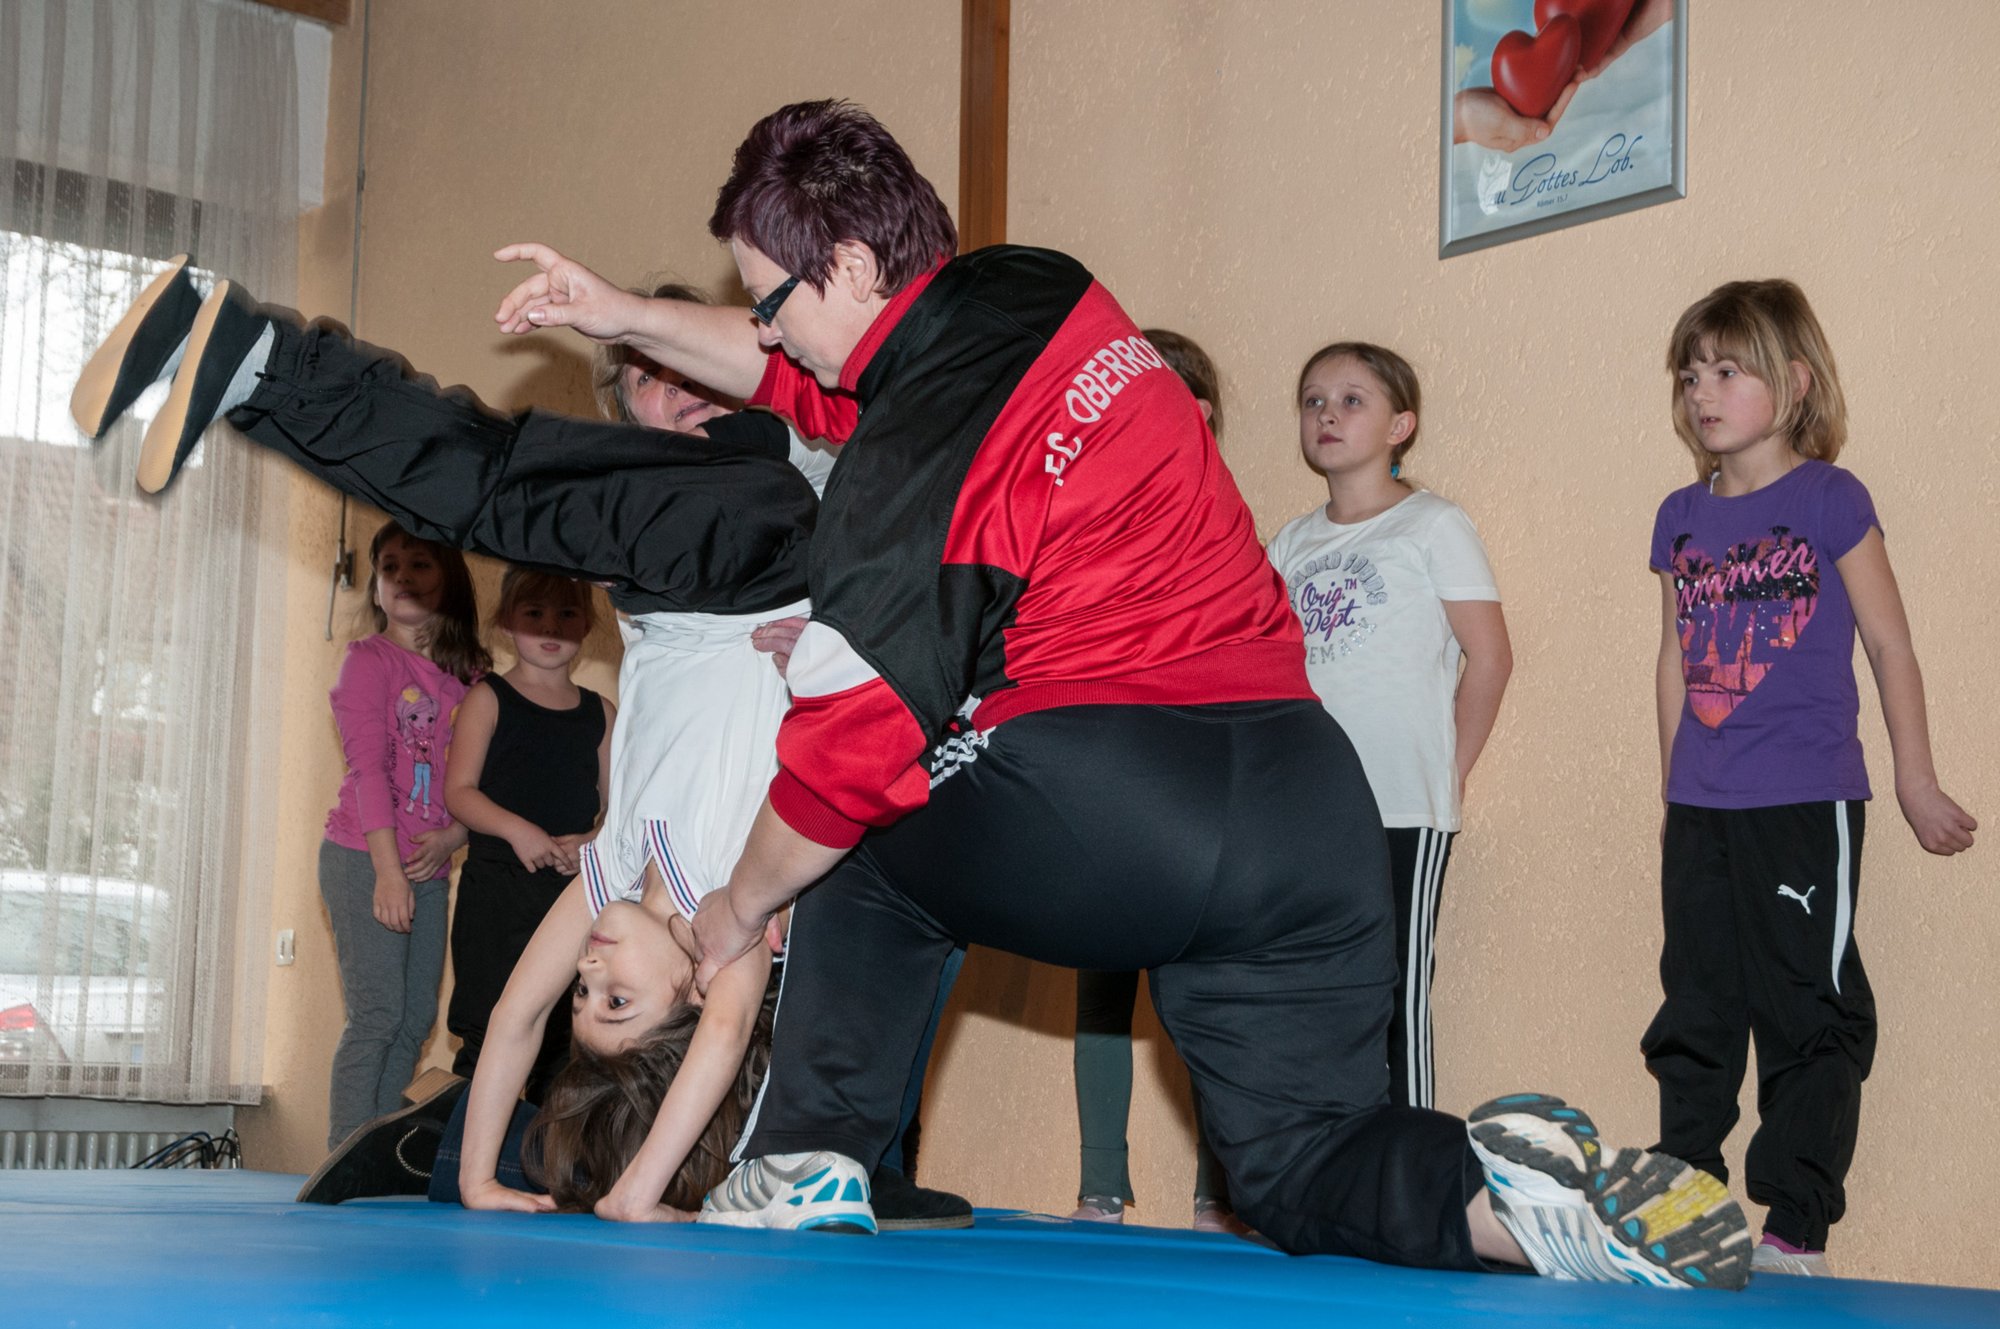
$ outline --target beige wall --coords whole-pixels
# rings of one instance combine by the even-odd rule
[[[1436,259],[1437,7],[1281,0],[1226,6],[1164,0],[1015,0],[1010,238],[1076,252],[1140,319],[1193,333],[1221,363],[1231,420],[1225,450],[1266,534],[1324,495],[1296,456],[1289,386],[1304,353],[1335,336],[1384,340],[1418,363],[1428,394],[1418,472],[1478,520],[1505,590],[1518,671],[1496,735],[1475,779],[1444,915],[1437,990],[1440,1106],[1460,1111],[1505,1088],[1546,1087],[1586,1103],[1618,1140],[1647,1139],[1653,1100],[1635,1046],[1657,1000],[1657,766],[1649,683],[1659,610],[1644,551],[1656,502],[1690,477],[1666,418],[1661,343],[1678,310],[1721,279],[1785,272],[1813,296],[1841,357],[1855,425],[1847,461],[1875,492],[1925,663],[1945,786],[1975,812],[2000,810],[1993,759],[2000,721],[1975,699],[2000,631],[1979,585],[1999,504],[1985,460],[2000,389],[1983,363],[2000,327],[1989,210],[2000,189],[1991,122],[1980,117],[2000,14],[1972,0],[1936,7],[1945,42],[1883,30],[1863,0],[1702,8],[1693,29],[1688,200],[1442,263]],[[709,284],[728,274],[701,226],[736,139],[763,110],[799,96],[845,94],[875,109],[951,201],[956,191],[957,6],[947,0],[591,6],[596,31],[579,31],[573,6],[434,3],[375,7],[360,330],[499,403],[583,404],[574,344],[551,338],[502,345],[483,323],[508,278],[483,256],[503,240],[540,237],[627,276],[664,264]],[[2000,1095],[1989,845],[1951,862],[1922,855],[1894,811],[1887,744],[1872,700],[1862,722],[1878,792],[1858,929],[1884,1019],[1840,1249],[1845,1272],[2000,1285],[2000,1267],[1974,1222],[1991,1181],[1978,1141]],[[1067,975],[979,952],[953,1007],[932,1087],[924,1177],[990,1204],[1066,1210],[1075,1184]],[[298,928],[300,963],[274,982],[267,1107],[245,1126],[259,1164],[304,1169],[315,1160],[338,1005],[310,858],[338,766],[320,702],[336,655],[317,640],[333,500],[311,490],[298,511],[285,854],[273,926]],[[1183,1223],[1192,1170],[1184,1078],[1147,1013],[1132,1134],[1142,1220]],[[345,310],[355,36],[340,38],[330,206],[306,233],[308,308]]]

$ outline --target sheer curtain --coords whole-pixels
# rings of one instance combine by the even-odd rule
[[[283,489],[258,451],[215,432],[165,499],[141,497],[132,478],[139,440],[161,388],[94,445],[70,423],[66,401],[83,358],[168,256],[191,252],[200,275],[225,272],[267,301],[293,300],[299,196],[296,20],[232,0],[0,0],[0,1094],[81,1096],[175,1102],[255,1102],[260,1092],[271,848],[269,809],[277,733],[272,690],[282,653]]]

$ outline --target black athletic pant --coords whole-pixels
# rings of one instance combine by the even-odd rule
[[[1079,705],[1010,719],[932,790],[929,805],[866,840],[796,906],[769,1078],[741,1157],[831,1149],[872,1167],[893,1133],[902,1091],[945,956],[961,941],[989,945],[1063,967],[1148,971],[1157,1012],[1192,1074],[1209,1139],[1228,1173],[1231,1195],[1244,1219],[1288,1251],[1341,1253],[1408,1265],[1477,1269],[1464,1209],[1484,1180],[1458,1118],[1389,1104],[1384,1038],[1396,973],[1386,847],[1375,803],[1347,737],[1315,700],[1179,707]]]
[[[509,418],[489,411],[465,388],[441,389],[393,353],[353,341],[340,327],[322,321],[303,328],[275,315],[276,342],[256,393],[226,417],[237,429],[341,490],[383,510],[416,537],[610,585],[614,602],[631,613],[667,609],[746,614],[804,599],[806,555],[818,505],[810,485],[787,460],[784,426],[760,411],[709,421],[707,439],[531,411]]]
[[[1663,848],[1664,945],[1659,966],[1665,998],[1641,1045],[1660,1089],[1661,1140],[1655,1147],[1727,1180],[1721,1147],[1739,1117],[1738,1096],[1752,1038],[1757,1049],[1759,1123],[1744,1160],[1749,1197],[1770,1207],[1765,1229],[1788,1242],[1814,1250],[1825,1248],[1829,1229],[1844,1214],[1844,1180],[1855,1150],[1862,1084],[1871,1067],[1876,1037],[1875,1003],[1852,932],[1865,803],[1825,802],[1738,810],[1669,805]]]
[[[1432,1107],[1435,1097],[1431,1007],[1431,992],[1435,969],[1435,935],[1443,883],[1455,834],[1422,826],[1387,830],[1396,933],[1395,942],[1398,970],[1388,1037],[1388,1058],[1391,1102],[1405,1106]]]

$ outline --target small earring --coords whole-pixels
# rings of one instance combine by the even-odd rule
[[[1400,477],[1401,469],[1399,462],[1392,462],[1389,472],[1392,479],[1396,479]]]

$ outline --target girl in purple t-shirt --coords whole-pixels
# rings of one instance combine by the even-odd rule
[[[1789,280],[1726,283],[1683,313],[1669,342],[1668,369],[1677,376],[1674,428],[1696,458],[1699,482],[1670,494],[1657,514],[1650,561],[1665,586],[1664,633],[1657,672],[1664,797],[1662,1005],[1641,1044],[1660,1091],[1661,1139],[1656,1148],[1727,1180],[1721,1147],[1734,1124],[1750,1039],[1758,1051],[1760,1122],[1745,1159],[1749,1197],[1770,1207],[1755,1269],[1826,1275],[1827,1231],[1844,1213],[1844,1180],[1856,1143],[1861,1084],[1871,1066],[1876,1030],[1873,999],[1852,932],[1868,782],[1858,738],[1852,639],[1858,629],[1881,695],[1902,811],[1925,850],[1946,856],[1971,847],[1976,821],[1940,790],[1933,770],[1922,681],[1879,522],[1861,481],[1832,464],[1845,438],[1845,407],[1829,346],[1804,294]]]
[[[384,525],[371,542],[369,590],[375,633],[351,644],[330,698],[347,768],[320,852],[320,885],[333,929],[347,1022],[333,1059],[330,1087],[329,1148],[367,1120],[398,1107],[433,1022],[445,956],[449,859],[466,841],[466,831],[446,811],[444,773],[455,711],[471,683],[491,665],[479,638],[473,588],[460,552],[413,537],[392,522]]]

